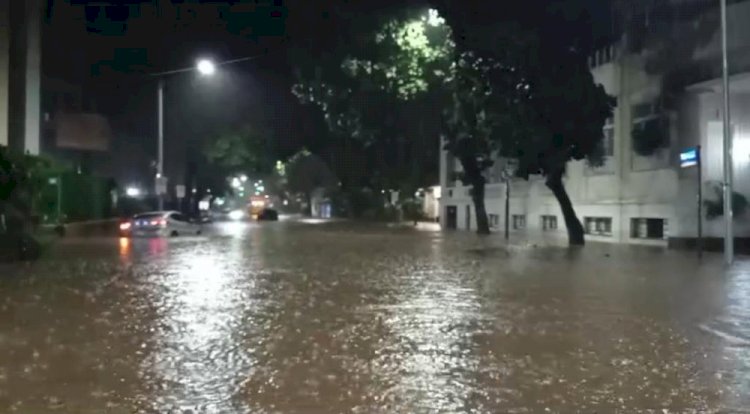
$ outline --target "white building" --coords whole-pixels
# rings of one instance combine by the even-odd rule
[[[662,89],[662,76],[648,75],[644,69],[644,57],[627,53],[615,46],[599,51],[589,61],[596,82],[602,85],[618,102],[613,117],[604,128],[605,146],[608,155],[604,167],[592,168],[585,161],[568,163],[565,185],[578,216],[585,228],[588,240],[665,245],[668,241],[695,238],[697,233],[697,168],[680,169],[679,164],[680,150],[701,144],[703,152],[703,188],[706,199],[716,199],[715,187],[722,182],[722,136],[720,62],[720,36],[718,28],[706,46],[694,51],[691,63],[679,74],[687,85],[670,109],[661,111],[658,104]],[[731,113],[734,137],[734,190],[750,199],[750,53],[750,24],[750,1],[729,5],[729,53],[731,70]],[[533,177],[528,181],[517,179],[510,183],[510,227],[514,231],[562,237],[566,231],[559,205],[540,177]],[[441,183],[443,190],[440,206],[440,220],[443,228],[476,229],[476,220],[468,186],[449,180],[461,165],[444,151],[441,157]],[[632,130],[657,119],[660,115],[667,119],[665,146],[649,156],[638,155],[633,148]],[[504,229],[505,186],[501,181],[499,162],[487,175],[486,207],[492,229]],[[722,237],[722,219],[707,220],[704,213],[704,236]],[[740,216],[735,218],[736,237],[750,237],[750,219]]]
[[[33,154],[39,154],[41,121],[40,115],[41,71],[41,46],[43,5],[41,0],[16,1],[4,1],[0,2],[0,145],[10,147],[18,151]]]

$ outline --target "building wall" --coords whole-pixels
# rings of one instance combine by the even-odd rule
[[[660,91],[658,77],[647,76],[641,68],[643,63],[636,58],[616,59],[616,54],[609,52],[610,60],[592,69],[595,81],[604,86],[608,93],[617,97],[618,105],[613,114],[614,140],[613,155],[605,160],[604,166],[592,168],[584,161],[569,163],[564,181],[567,190],[582,224],[586,225],[586,218],[605,218],[611,220],[610,231],[605,235],[589,235],[590,239],[614,242],[631,242],[664,244],[665,240],[631,239],[631,220],[635,218],[659,218],[671,223],[676,218],[672,202],[677,195],[678,177],[672,161],[672,151],[667,149],[652,157],[641,157],[633,152],[631,136],[632,124],[632,106],[656,99]],[[516,179],[511,183],[510,210],[510,230],[560,237],[566,233],[564,220],[557,201],[547,188],[542,177],[531,177],[529,181]],[[449,205],[457,205],[458,229],[466,229],[467,206],[472,217],[469,222],[472,231],[476,229],[476,220],[467,188],[455,182],[451,192],[450,183],[446,180],[448,187],[441,202],[441,212]],[[486,205],[490,220],[496,230],[504,230],[505,198],[505,185],[501,183],[488,185]],[[556,229],[545,229],[543,216],[552,216],[556,222]],[[525,220],[525,229],[515,228],[513,216],[523,216]],[[442,171],[444,176],[451,176],[447,171]],[[444,162],[443,170],[449,169]]]
[[[616,98],[618,103],[613,115],[614,139],[614,154],[606,160],[603,167],[591,168],[584,162],[569,162],[564,183],[582,224],[587,225],[587,218],[606,218],[611,220],[611,231],[604,235],[589,234],[587,239],[612,242],[665,245],[668,237],[696,237],[698,223],[697,168],[680,169],[679,154],[682,149],[700,144],[703,148],[702,187],[705,198],[716,199],[715,187],[722,182],[721,92],[719,79],[712,79],[687,88],[675,107],[667,109],[666,114],[670,120],[669,147],[659,150],[652,156],[644,157],[634,153],[632,137],[634,106],[659,99],[662,78],[645,73],[641,57],[620,54],[613,48],[594,55],[591,61],[593,78]],[[565,224],[558,204],[540,177],[533,177],[529,182],[516,180],[511,183],[510,212],[510,226],[513,231],[513,215],[525,215],[526,227],[523,231],[529,234],[565,235]],[[733,161],[735,190],[750,199],[750,84],[750,73],[738,73],[732,77],[730,85],[734,142]],[[441,223],[445,226],[446,206],[457,206],[457,228],[466,229],[467,205],[469,209],[471,231],[476,229],[476,220],[467,188],[446,178],[443,182],[443,196],[440,203]],[[494,229],[500,231],[504,229],[505,185],[501,183],[487,185],[487,213],[500,219]],[[644,218],[666,220],[662,239],[644,239],[633,236],[644,229]],[[735,50],[750,49],[750,29],[737,27],[730,31],[730,49]],[[732,21],[750,21],[750,1],[729,6]],[[723,234],[723,219],[707,220],[703,215],[704,235],[718,237]],[[738,216],[735,220],[736,236],[750,237],[750,219]],[[717,47],[714,41],[696,55],[695,59],[716,56]],[[542,215],[556,216],[557,230],[543,230]],[[448,156],[441,157],[441,177],[449,177]]]
[[[8,137],[8,123],[9,83],[10,41],[9,0],[0,0],[0,145],[7,146],[9,142]]]
[[[32,154],[38,154],[40,145],[39,139],[41,126],[40,119],[41,65],[42,52],[41,45],[41,31],[43,4],[41,0],[14,1],[0,0],[0,75],[0,140],[0,144],[6,144],[14,149]]]

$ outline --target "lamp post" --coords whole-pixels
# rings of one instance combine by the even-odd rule
[[[151,76],[158,78],[157,94],[158,116],[158,158],[157,165],[156,182],[159,210],[163,210],[163,194],[166,193],[166,178],[163,171],[164,163],[164,82],[166,75],[172,75],[181,73],[197,71],[201,76],[210,76],[214,75],[218,67],[231,64],[253,60],[260,57],[265,56],[265,54],[244,57],[215,63],[209,59],[200,59],[194,67],[190,67],[151,74]]]
[[[727,7],[726,0],[720,0],[721,26],[722,67],[723,117],[723,166],[724,190],[723,195],[724,205],[725,235],[724,242],[725,264],[732,265],[734,258],[734,238],[733,234],[732,187],[733,164],[732,155],[732,141],[730,111],[730,103],[728,71],[727,42]]]
[[[164,195],[166,192],[167,183],[164,174],[164,92],[165,76],[178,73],[189,72],[195,70],[200,74],[204,76],[210,76],[214,74],[216,70],[216,65],[210,60],[206,59],[202,59],[197,62],[195,67],[181,69],[158,73],[151,75],[158,77],[157,95],[158,117],[158,157],[156,169],[157,168],[155,184],[158,200],[158,210],[163,210],[164,206]]]

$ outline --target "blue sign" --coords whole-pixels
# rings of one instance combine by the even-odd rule
[[[698,148],[694,147],[682,151],[680,154],[680,166],[683,168],[694,166],[698,164],[699,157],[699,153]]]

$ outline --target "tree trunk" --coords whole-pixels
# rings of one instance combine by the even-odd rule
[[[562,181],[562,172],[548,175],[546,182],[547,187],[552,191],[560,206],[565,220],[570,245],[579,245],[581,246],[585,244],[584,233],[584,229],[573,208],[572,203],[566,191]]]
[[[485,181],[483,177],[480,177],[480,179],[472,185],[472,198],[475,208],[475,213],[477,225],[477,233],[481,235],[486,235],[490,234],[489,223],[485,205]]]
[[[311,192],[307,192],[305,193],[306,201],[306,207],[304,211],[304,215],[307,217],[312,217],[312,196]]]
[[[461,163],[463,168],[465,177],[464,181],[472,185],[472,200],[475,207],[475,212],[477,227],[477,233],[483,235],[490,234],[489,223],[485,206],[485,185],[486,181],[476,161],[473,157],[466,157],[461,159]]]

